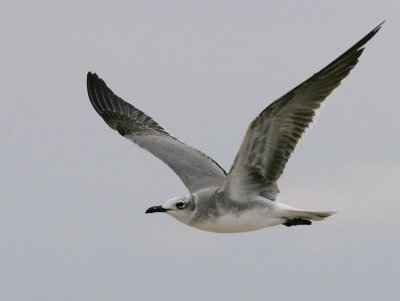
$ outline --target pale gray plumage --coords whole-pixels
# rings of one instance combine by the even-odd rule
[[[213,160],[203,153],[183,143],[169,134],[155,121],[144,113],[114,94],[96,74],[88,73],[87,80],[87,85],[89,97],[95,109],[99,114],[112,129],[116,130],[123,136],[129,139],[150,152],[169,166],[180,177],[183,182],[192,193],[200,189],[212,186],[218,186],[222,184],[225,179],[226,172]]]
[[[230,182],[234,183],[230,189],[234,195],[239,193],[237,187],[241,187],[241,193],[248,193],[247,183],[251,183],[250,190],[258,189],[269,197],[274,199],[279,191],[276,183],[281,175],[290,156],[305,130],[313,120],[315,112],[326,98],[340,83],[342,79],[346,77],[352,68],[357,64],[358,60],[364,49],[362,46],[376,34],[382,24],[380,24],[351,48],[327,66],[274,102],[263,111],[250,125],[237,155],[229,173],[226,187],[230,187]]]
[[[171,199],[161,206],[155,206],[148,209],[147,213],[158,212],[167,212],[182,222],[204,230],[218,232],[236,232],[249,231],[282,223],[288,226],[303,224],[311,224],[310,220],[322,220],[333,213],[299,210],[276,201],[278,190],[277,182],[283,172],[289,158],[300,138],[315,116],[315,112],[326,98],[340,83],[357,63],[364,49],[363,47],[380,29],[382,23],[334,61],[267,107],[250,125],[228,175],[214,160],[198,150],[186,145],[172,136],[151,118],[114,94],[96,74],[88,73],[87,82],[88,94],[94,108],[110,127],[156,156],[173,169],[190,191],[190,196]]]

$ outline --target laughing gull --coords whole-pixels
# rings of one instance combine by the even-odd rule
[[[120,134],[159,158],[175,172],[189,190],[190,194],[173,198],[158,206],[150,207],[145,213],[165,212],[183,223],[202,230],[222,233],[245,232],[282,224],[286,226],[310,225],[312,221],[321,221],[335,212],[329,211],[317,211],[301,210],[279,202],[277,196],[279,192],[277,183],[292,152],[305,130],[313,120],[316,112],[322,103],[349,73],[357,63],[365,44],[381,29],[381,23],[352,47],[323,69],[272,103],[253,120],[248,129],[229,173],[224,170],[218,163],[202,152],[185,144],[171,135],[152,118],[114,94],[97,75],[89,72],[87,76],[87,88],[89,97],[93,107],[109,126]]]

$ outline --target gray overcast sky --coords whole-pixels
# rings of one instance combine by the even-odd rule
[[[400,178],[400,102],[399,97],[400,1],[95,1],[0,1],[1,66],[0,173],[0,300],[260,300],[398,300],[400,293],[398,282],[400,270],[399,254]],[[273,227],[249,233],[224,235],[204,232],[183,225],[166,215],[144,215],[145,209],[176,195],[186,194],[186,189],[175,174],[154,157],[125,140],[107,127],[89,104],[85,84],[88,70],[98,73],[117,94],[150,115],[179,139],[204,151],[228,170],[250,121],[272,101],[329,63],[383,20],[387,20],[382,29],[367,45],[358,65],[326,102],[317,121],[298,146],[280,181],[281,199],[291,205],[312,209],[337,210],[339,214],[309,227]]]

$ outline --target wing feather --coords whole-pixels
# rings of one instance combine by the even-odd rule
[[[247,194],[251,191],[265,195],[274,200],[278,192],[277,181],[283,172],[286,164],[299,140],[306,129],[313,120],[317,110],[326,98],[341,82],[349,73],[357,63],[366,43],[378,32],[382,25],[381,23],[352,47],[327,66],[268,106],[250,125],[222,189],[239,198]]]
[[[107,86],[104,81],[95,74],[89,72],[87,76],[87,86],[89,98],[95,110],[111,128],[117,131],[123,136],[147,150],[167,164],[179,177],[192,193],[200,189],[213,186],[219,186],[225,181],[226,173],[216,162],[206,155],[198,150],[183,143],[169,134],[168,132],[150,117],[130,104],[126,102],[112,92]]]

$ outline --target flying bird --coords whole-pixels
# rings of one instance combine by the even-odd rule
[[[309,225],[314,221],[320,221],[332,215],[333,211],[314,211],[298,209],[280,202],[277,197],[279,192],[277,183],[291,154],[305,130],[313,120],[316,112],[323,102],[356,65],[364,49],[364,45],[378,32],[383,23],[381,23],[353,46],[320,71],[272,103],[253,120],[248,128],[243,141],[231,168],[228,173],[215,161],[202,152],[185,144],[173,136],[149,116],[116,95],[96,74],[89,72],[87,76],[87,87],[89,98],[95,110],[112,129],[151,153],[160,159],[172,169],[183,182],[189,191],[188,195],[176,197],[168,200],[161,205],[148,208],[146,213],[164,212],[185,224],[206,231],[224,233],[245,232],[282,224],[286,226]]]

